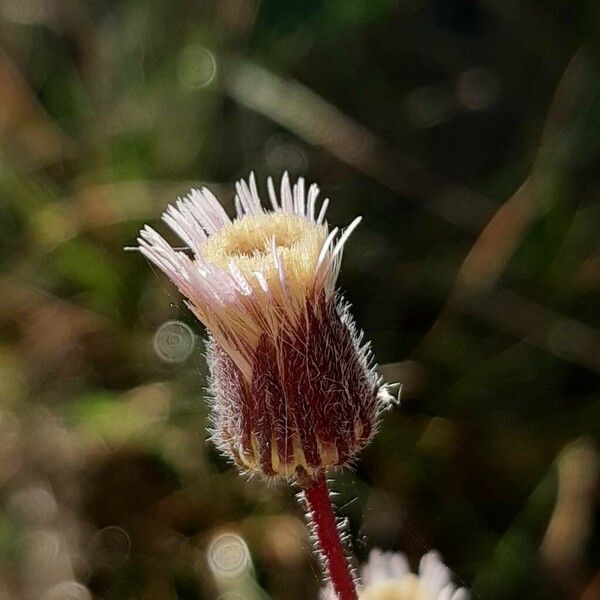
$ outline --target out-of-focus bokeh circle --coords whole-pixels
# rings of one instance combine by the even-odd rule
[[[207,556],[209,567],[215,576],[220,577],[232,578],[237,577],[243,573],[248,567],[250,562],[250,557],[248,548],[245,542],[239,535],[232,533],[224,533],[214,538],[208,547]]]
[[[13,511],[21,517],[31,522],[40,523],[48,523],[55,515],[57,508],[56,500],[51,491],[42,485],[30,485],[19,490],[9,497],[9,505]]]
[[[117,526],[108,526],[97,532],[92,541],[92,553],[95,564],[99,564],[107,567],[114,568],[120,566],[126,560],[130,553],[131,543],[129,535],[125,530]]]
[[[182,85],[191,88],[203,88],[209,85],[213,80],[217,71],[217,63],[214,54],[207,49],[201,46],[188,46],[182,52],[179,59],[179,78]]]
[[[158,329],[155,334],[153,343],[156,354],[165,362],[174,363],[184,362],[190,355],[194,348],[196,340],[196,336],[189,326],[179,321],[173,320],[164,323]]]

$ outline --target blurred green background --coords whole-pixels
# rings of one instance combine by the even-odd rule
[[[546,0],[263,0],[164,1],[1,0],[0,17],[0,599],[315,599],[319,573],[293,489],[242,478],[207,444],[202,331],[171,284],[137,253],[125,253],[143,223],[158,224],[162,209],[191,186],[208,185],[231,206],[234,180],[255,170],[261,182],[286,170],[319,183],[332,202],[328,222],[344,226],[358,213],[365,219],[347,247],[340,282],[388,380],[404,383],[402,405],[385,415],[379,434],[350,471],[335,474],[333,485],[359,563],[373,547],[405,551],[414,566],[428,549],[439,549],[458,580],[479,599],[600,598],[600,460],[596,446],[600,432],[600,6],[597,2]],[[243,537],[250,553],[236,577],[214,568],[211,543],[225,533]]]

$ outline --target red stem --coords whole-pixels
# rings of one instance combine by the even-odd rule
[[[304,492],[310,516],[319,545],[324,557],[326,569],[339,600],[357,600],[356,584],[349,567],[348,560],[341,542],[340,535],[335,517],[325,476],[322,472],[304,488]]]

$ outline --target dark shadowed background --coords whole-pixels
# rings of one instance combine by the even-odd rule
[[[160,211],[191,186],[208,185],[231,207],[234,180],[255,170],[265,192],[264,177],[288,171],[317,182],[332,201],[328,222],[342,227],[360,213],[365,219],[347,247],[340,282],[388,380],[405,384],[401,405],[385,415],[379,434],[350,471],[335,474],[333,485],[359,562],[375,547],[406,552],[414,566],[427,550],[438,549],[461,583],[478,599],[600,598],[600,168],[600,5],[594,1],[524,0],[263,0],[165,1],[1,0],[0,21],[0,598],[9,600],[166,599],[315,599],[319,572],[292,489],[242,478],[207,443],[203,333],[172,285],[136,252],[124,253],[145,221],[159,228]]]

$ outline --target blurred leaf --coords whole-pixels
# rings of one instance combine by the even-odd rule
[[[74,289],[75,293],[84,294],[86,304],[103,314],[114,316],[118,316],[118,301],[123,292],[123,283],[120,278],[119,273],[111,258],[104,249],[82,238],[77,238],[64,243],[52,253],[50,257],[49,270],[62,278]]]

